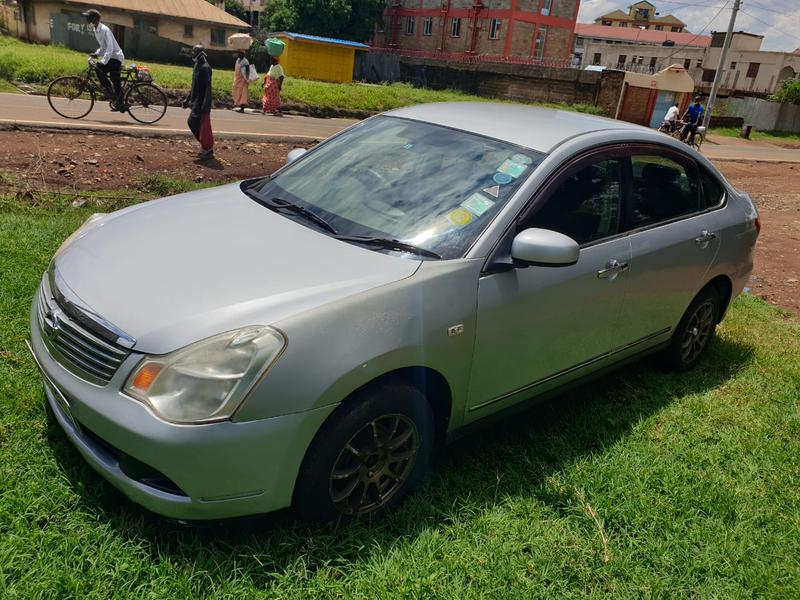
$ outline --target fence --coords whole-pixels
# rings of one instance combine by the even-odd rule
[[[800,105],[783,104],[758,98],[730,98],[719,102],[717,112],[722,115],[743,118],[745,124],[751,124],[756,130],[767,131],[778,131],[796,133],[800,133]]]

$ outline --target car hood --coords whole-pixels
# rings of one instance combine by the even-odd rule
[[[238,183],[146,203],[110,215],[89,226],[53,260],[60,282],[77,302],[134,338],[136,351],[155,354],[165,353],[210,336],[244,326],[272,324],[297,313],[411,276],[419,267],[420,261],[387,255],[342,242],[259,205],[240,191]]]

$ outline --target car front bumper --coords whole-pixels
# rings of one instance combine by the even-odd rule
[[[155,417],[145,405],[119,392],[125,376],[141,357],[132,354],[108,385],[100,386],[84,381],[63,367],[51,356],[43,342],[35,297],[30,316],[31,337],[29,348],[42,376],[48,402],[66,435],[90,465],[131,500],[160,515],[181,520],[210,520],[270,512],[290,506],[296,478],[307,448],[321,425],[336,406],[246,422],[229,421],[193,426],[171,424]]]

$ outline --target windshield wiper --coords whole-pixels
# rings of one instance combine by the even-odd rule
[[[335,236],[339,233],[330,223],[320,216],[302,206],[277,197],[267,200],[261,196],[254,190],[247,189],[246,193],[264,206],[273,210],[278,211],[282,210],[291,212],[312,222]]]
[[[392,250],[415,254],[429,258],[442,259],[440,255],[432,251],[407,243],[394,239],[374,237],[338,235],[334,238],[342,241],[362,244]]]

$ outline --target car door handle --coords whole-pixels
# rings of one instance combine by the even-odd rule
[[[705,230],[704,229],[700,237],[695,238],[696,245],[703,247],[707,245],[717,237],[715,233]]]
[[[612,258],[607,264],[605,268],[598,271],[597,274],[598,279],[607,279],[612,277],[615,275],[625,271],[629,268],[629,264],[624,262],[620,262]]]

